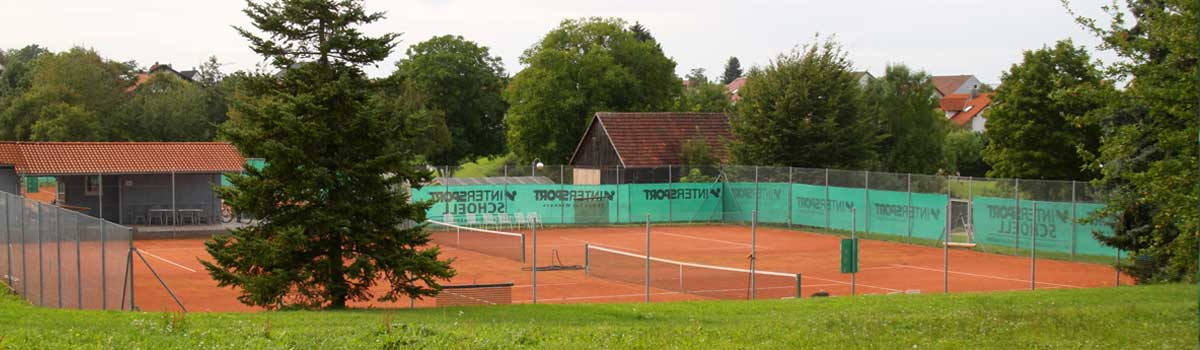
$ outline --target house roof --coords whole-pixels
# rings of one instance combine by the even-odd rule
[[[738,77],[727,85],[727,89],[730,95],[730,97],[734,102],[740,99],[738,92],[744,86],[746,82],[747,77]]]
[[[949,76],[935,76],[931,77],[936,89],[942,96],[951,95],[972,77],[971,75],[953,75]]]
[[[973,98],[967,94],[953,94],[947,95],[941,100],[940,104],[943,111],[949,112],[954,114],[950,117],[950,122],[955,125],[962,126],[967,124],[989,106],[992,100],[992,93],[979,94]]]
[[[220,142],[0,142],[0,164],[13,165],[17,174],[25,175],[121,174],[209,173],[241,172],[246,160],[232,144]]]
[[[599,112],[595,117],[590,128],[603,127],[608,135],[600,134],[595,137],[609,137],[624,167],[638,167],[682,164],[680,156],[682,143],[700,136],[707,144],[713,156],[723,161],[729,160],[723,141],[733,139],[728,116],[722,113],[623,113]],[[579,146],[572,158],[572,165],[579,151]]]
[[[127,93],[135,90],[150,80],[154,74],[161,72],[168,72],[174,74],[187,81],[193,81],[195,76],[199,73],[195,70],[182,71],[182,72],[174,70],[170,65],[156,63],[145,72],[138,73],[133,84],[125,90]]]

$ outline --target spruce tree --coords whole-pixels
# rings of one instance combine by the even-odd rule
[[[202,262],[219,285],[240,288],[239,300],[245,304],[273,308],[289,305],[306,307],[344,308],[351,301],[391,301],[403,297],[433,296],[440,288],[438,283],[455,275],[448,261],[439,260],[439,249],[426,247],[429,233],[411,222],[423,222],[428,203],[410,203],[404,185],[416,186],[429,180],[431,174],[414,166],[414,151],[404,146],[405,116],[381,112],[387,109],[372,108],[371,83],[360,67],[384,60],[394,47],[398,33],[369,37],[357,28],[384,18],[382,13],[367,13],[359,0],[294,0],[264,3],[249,2],[244,11],[261,34],[237,27],[254,51],[264,56],[279,73],[259,73],[248,76],[232,106],[235,117],[222,128],[223,135],[248,156],[265,158],[268,164],[261,170],[246,168],[246,175],[232,176],[233,187],[220,188],[220,195],[235,211],[250,214],[259,219],[256,224],[233,230],[229,236],[217,236],[205,243],[214,260]],[[378,284],[387,288],[371,290]]]
[[[725,66],[724,71],[722,77],[722,84],[728,84],[740,77],[741,77],[744,72],[737,57],[730,57]]]

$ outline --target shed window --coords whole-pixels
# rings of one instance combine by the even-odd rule
[[[95,175],[93,176],[86,176],[84,181],[85,193],[86,196],[98,196],[100,193],[100,175]]]

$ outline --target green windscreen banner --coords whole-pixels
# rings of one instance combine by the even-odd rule
[[[975,240],[979,243],[1029,249],[1033,242],[1032,238],[1036,227],[1036,246],[1039,251],[1049,251],[1090,255],[1115,255],[1115,249],[1103,246],[1093,237],[1093,232],[1111,233],[1111,226],[1100,224],[1078,224],[1077,219],[1089,216],[1093,211],[1103,207],[1097,204],[1021,200],[1019,212],[1016,200],[1010,198],[976,197],[974,203],[972,222],[975,232]]]
[[[720,183],[679,183],[659,184],[635,184],[623,185],[628,191],[628,203],[627,216],[629,222],[644,222],[648,214],[651,222],[704,222],[721,221],[723,191]]]
[[[893,191],[871,190],[869,194],[870,205],[866,211],[869,216],[869,232],[874,233],[901,236],[909,236],[935,240],[940,239],[945,227],[948,196],[944,194],[913,193]]]
[[[724,183],[663,183],[608,185],[519,184],[509,185],[428,186],[411,191],[413,201],[433,200],[427,216],[435,220],[452,220],[461,224],[483,224],[486,217],[497,222],[501,213],[512,223],[517,215],[523,218],[536,217],[544,224],[602,225],[645,222],[648,215],[651,222],[665,223],[712,222],[749,222],[757,209],[759,223],[783,225],[787,224],[841,230],[856,228],[859,232],[936,240],[941,238],[946,224],[948,198],[946,194],[891,191],[781,183],[728,182]],[[1115,249],[1104,246],[1094,238],[1093,232],[1109,233],[1112,229],[1108,223],[1081,223],[1075,219],[1087,217],[1100,208],[1101,204],[1037,201],[1038,250],[1091,255],[1115,255]],[[1009,198],[975,197],[971,220],[977,244],[1028,247],[1035,219],[1032,201],[1021,201],[1021,230],[1017,229],[1015,200]]]

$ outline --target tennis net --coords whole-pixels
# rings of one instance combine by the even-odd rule
[[[751,299],[751,276],[754,276],[754,298],[759,299],[800,297],[800,278],[799,274],[756,270],[752,272],[747,269],[692,263],[654,257],[647,259],[646,255],[587,244],[585,248],[586,271],[588,276],[641,285],[647,284],[646,265],[648,259],[650,264],[649,285],[654,288],[718,299]]]
[[[525,238],[524,234],[483,229],[457,225],[438,221],[427,220],[431,232],[431,240],[438,244],[500,257],[525,262]]]

